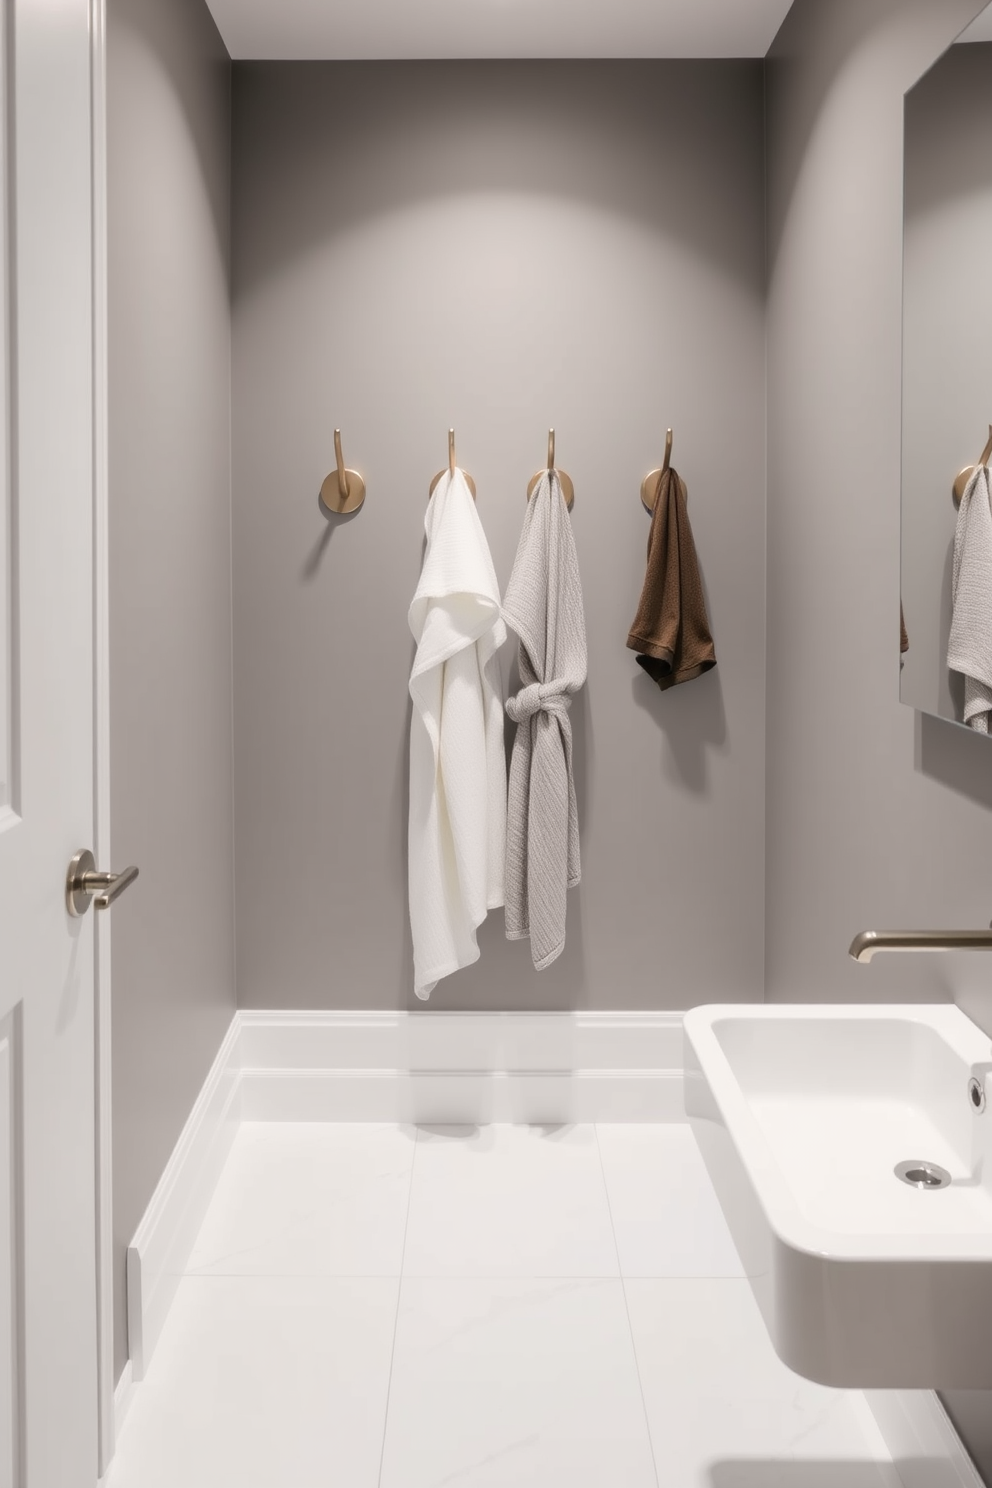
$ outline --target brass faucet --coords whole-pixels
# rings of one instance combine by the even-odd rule
[[[876,953],[903,951],[907,952],[979,950],[992,951],[992,927],[988,930],[911,931],[882,932],[864,931],[856,936],[849,949],[849,955],[858,962],[869,962]]]

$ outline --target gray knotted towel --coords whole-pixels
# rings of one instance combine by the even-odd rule
[[[947,667],[964,675],[963,721],[976,732],[989,733],[992,710],[992,480],[987,466],[977,466],[961,499],[955,532],[952,577],[953,613],[948,645]]]
[[[586,681],[587,657],[582,592],[572,529],[557,473],[546,472],[529,502],[503,609],[504,618],[520,639],[518,666],[523,689],[506,703],[507,714],[518,724],[513,745],[508,792],[505,891],[506,932],[509,939],[530,938],[534,967],[542,970],[559,956],[565,944],[566,893],[580,881],[578,816],[572,768],[571,698]]]

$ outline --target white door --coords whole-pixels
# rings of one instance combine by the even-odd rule
[[[0,489],[0,1056],[0,1485],[30,1488],[92,1488],[97,1475],[94,1045],[94,913],[71,920],[65,906],[65,870],[76,850],[93,846],[94,807],[93,608],[93,344],[90,0],[0,0],[4,11],[5,187]]]

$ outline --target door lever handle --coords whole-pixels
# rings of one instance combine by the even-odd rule
[[[87,911],[92,900],[97,910],[107,910],[139,876],[139,869],[135,866],[130,866],[118,874],[97,871],[92,853],[88,850],[80,850],[71,861],[66,877],[66,905],[70,917],[81,918]]]

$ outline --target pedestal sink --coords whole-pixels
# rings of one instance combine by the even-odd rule
[[[796,1372],[829,1386],[868,1388],[992,1389],[992,1042],[955,1006],[762,1006],[697,1007],[685,1017],[686,1110],[777,1353]]]

